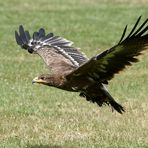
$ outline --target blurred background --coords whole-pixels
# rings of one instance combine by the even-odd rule
[[[67,148],[85,147],[89,148],[102,147],[131,147],[148,147],[148,96],[147,92],[148,88],[148,52],[144,52],[144,55],[139,57],[140,61],[122,72],[110,81],[108,88],[116,100],[124,106],[126,111],[122,116],[115,112],[106,106],[100,108],[95,104],[90,103],[79,97],[77,93],[71,93],[56,89],[44,86],[31,84],[32,79],[42,73],[48,72],[45,64],[38,56],[30,54],[20,48],[16,43],[14,35],[14,31],[22,24],[24,28],[32,33],[42,27],[48,32],[52,32],[57,35],[64,37],[74,42],[74,46],[79,47],[89,57],[99,53],[104,50],[114,46],[119,40],[126,24],[128,24],[128,33],[140,15],[142,15],[141,24],[148,16],[148,0],[95,0],[18,0],[0,0],[0,87],[0,147],[35,147],[58,148],[62,147]]]

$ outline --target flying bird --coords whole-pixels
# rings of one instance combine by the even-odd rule
[[[46,74],[42,74],[34,78],[32,82],[42,84],[49,86],[54,87],[68,91],[75,92],[79,92],[81,97],[87,98],[85,99],[91,102],[96,103],[100,106],[107,104],[113,109],[122,114],[125,110],[120,104],[115,101],[106,88],[105,84],[107,85],[109,80],[111,80],[114,76],[117,73],[133,63],[138,61],[137,56],[141,54],[142,51],[148,49],[148,19],[139,25],[141,19],[141,15],[136,22],[130,33],[126,37],[127,24],[119,41],[116,45],[89,59],[88,59],[84,53],[80,52],[79,48],[74,47],[72,42],[60,36],[56,36],[52,33],[45,34],[45,30],[41,27],[38,32],[34,32],[32,38],[29,33],[21,24],[19,27],[19,32],[15,31],[15,36],[17,44],[27,51],[32,54],[38,54],[44,61],[48,67],[51,73]]]

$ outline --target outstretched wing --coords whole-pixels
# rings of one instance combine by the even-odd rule
[[[136,29],[141,17],[139,17],[139,18],[131,31],[128,36],[124,39],[125,34],[127,29],[127,25],[124,30],[121,38],[118,44],[115,46],[105,51],[100,54],[95,56],[78,68],[72,72],[68,75],[67,74],[67,79],[73,79],[84,76],[90,77],[93,79],[103,83],[113,78],[114,74],[115,74],[124,69],[127,65],[131,65],[132,62],[137,62],[136,56],[140,55],[141,53],[141,51],[148,49],[148,23],[147,25],[148,19],[145,20],[141,26],[137,29]]]
[[[83,63],[87,61],[87,60],[86,56],[82,53],[80,52],[78,48],[72,47],[72,42],[59,36],[54,36],[54,34],[53,33],[49,33],[46,35],[45,36],[45,31],[42,27],[38,32],[34,32],[32,38],[31,37],[28,31],[24,30],[23,26],[21,24],[19,27],[19,34],[16,30],[15,32],[15,36],[17,44],[21,46],[24,49],[28,50],[29,53],[36,53],[40,55],[43,59],[53,74],[61,73],[65,73],[70,70],[72,70],[78,67]]]

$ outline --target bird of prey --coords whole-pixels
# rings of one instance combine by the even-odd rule
[[[96,103],[100,106],[106,104],[110,106],[118,112],[122,113],[126,110],[118,103],[115,100],[110,94],[104,85],[109,83],[107,82],[112,79],[116,73],[117,73],[133,63],[138,61],[136,57],[141,54],[142,51],[148,49],[148,19],[138,25],[141,19],[141,15],[136,22],[130,33],[126,37],[127,24],[119,41],[116,45],[89,59],[84,54],[80,52],[79,48],[74,47],[72,42],[60,36],[56,36],[52,33],[45,34],[45,31],[42,27],[38,32],[34,32],[32,38],[28,31],[24,29],[22,25],[19,26],[19,32],[15,31],[15,36],[17,44],[30,53],[34,53],[39,55],[44,61],[47,65],[51,72],[47,74],[42,74],[39,76],[34,78],[32,82],[42,84],[49,86],[54,87],[68,91],[75,92],[79,92],[81,97],[87,98],[85,99],[91,102]]]

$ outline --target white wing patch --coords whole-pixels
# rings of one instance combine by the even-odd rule
[[[42,41],[37,42],[37,46],[36,44],[35,49],[36,50],[44,46],[49,46],[54,47],[57,51],[58,52],[64,56],[64,57],[68,59],[77,67],[81,65],[83,63],[87,61],[87,60],[86,56],[78,51],[79,50],[71,46],[74,43],[66,39],[56,36],[55,36],[41,42]]]

